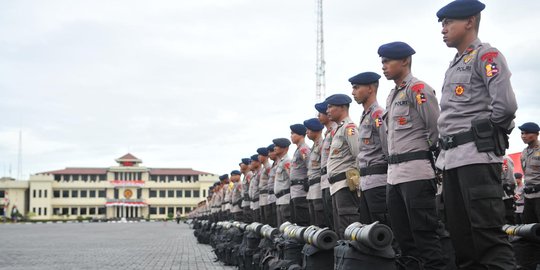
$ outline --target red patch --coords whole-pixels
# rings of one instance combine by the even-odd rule
[[[419,92],[422,91],[425,87],[426,86],[422,83],[418,83],[414,85],[411,88],[411,90],[417,93],[421,93]]]
[[[398,118],[398,124],[401,125],[405,125],[407,122],[406,118],[402,117]]]
[[[303,146],[300,150],[300,153],[304,155],[308,154],[309,150],[308,148],[304,147]]]
[[[498,52],[488,52],[486,53],[481,56],[481,60],[483,61],[487,61],[488,63],[492,63],[495,57],[496,58],[498,56]]]
[[[380,127],[382,123],[382,119],[383,111],[382,109],[379,109],[372,113],[372,118],[374,119],[376,127]]]
[[[354,123],[351,123],[347,124],[345,128],[356,128],[356,125]]]
[[[284,168],[287,170],[289,170],[291,166],[291,163],[290,162],[286,162],[284,165]]]

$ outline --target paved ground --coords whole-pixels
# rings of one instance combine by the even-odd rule
[[[0,224],[0,269],[133,269],[207,269],[216,270],[235,268],[224,266],[214,261],[215,257],[210,246],[197,244],[191,228],[184,224],[158,222],[152,223],[78,223],[56,224]]]

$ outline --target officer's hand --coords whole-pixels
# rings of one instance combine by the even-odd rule
[[[360,174],[358,170],[356,169],[351,169],[347,171],[346,174],[347,179],[346,179],[348,187],[349,187],[350,191],[354,191],[357,190],[360,184]]]

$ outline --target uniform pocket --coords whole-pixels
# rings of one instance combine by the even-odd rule
[[[503,194],[502,187],[498,185],[484,185],[471,188],[469,190],[471,212],[470,213],[471,226],[474,228],[500,228],[504,223],[504,205],[502,200]]]
[[[410,214],[411,230],[421,231],[434,230],[437,228],[437,217],[435,204],[435,200],[431,198],[419,198],[411,200],[410,206]]]
[[[410,112],[409,111],[410,107],[407,105],[399,105],[394,108],[394,121],[396,122],[395,127],[396,130],[408,129],[412,127],[412,125],[410,117]]]
[[[449,100],[455,102],[466,102],[470,101],[472,95],[471,90],[472,92],[471,85],[471,78],[472,74],[470,73],[468,74],[463,74],[459,76],[456,76],[453,80],[454,83],[450,84],[450,89],[452,92],[450,96]]]

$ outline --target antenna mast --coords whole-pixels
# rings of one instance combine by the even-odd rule
[[[323,0],[316,0],[317,26],[317,37],[316,60],[316,100],[320,101],[325,98],[325,71],[324,48],[323,25]]]

